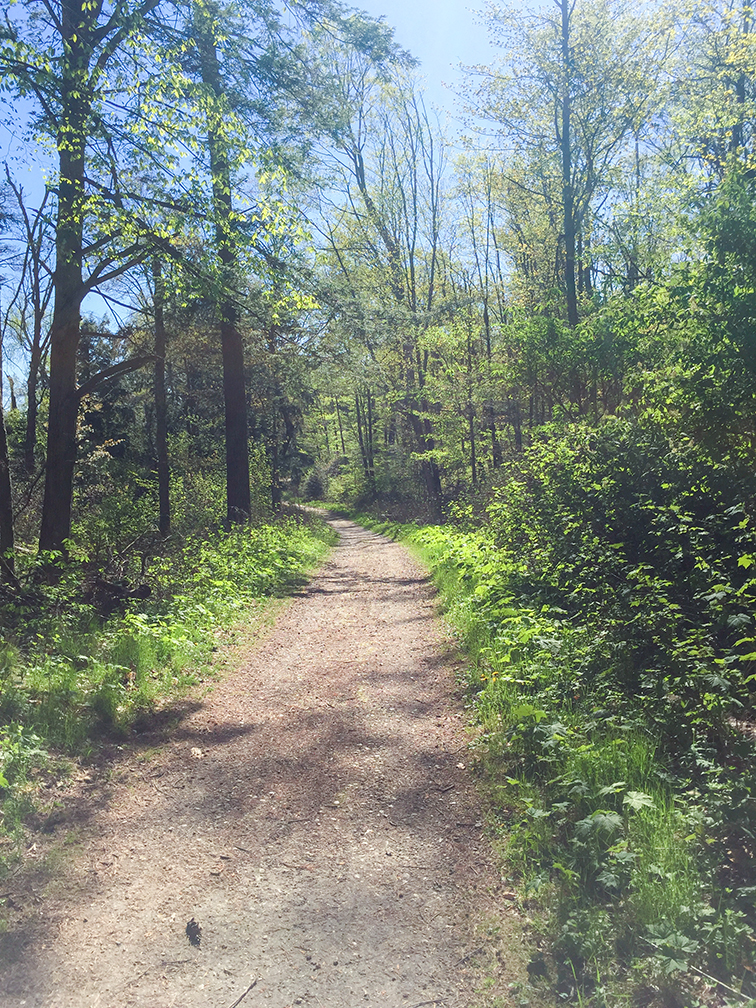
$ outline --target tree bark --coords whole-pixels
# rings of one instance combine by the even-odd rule
[[[167,403],[165,379],[165,360],[167,349],[167,336],[164,320],[164,285],[160,260],[156,258],[153,261],[155,333],[154,347],[156,360],[154,365],[153,382],[155,409],[155,439],[158,485],[159,511],[159,530],[162,535],[169,535],[171,522],[170,493],[170,474],[167,439]]]
[[[475,425],[475,416],[474,407],[472,401],[468,400],[467,406],[468,436],[470,444],[471,484],[474,489],[477,489],[478,482],[477,449]]]
[[[14,530],[12,496],[12,489],[7,438],[2,401],[0,394],[0,579],[7,583],[16,584],[14,556]],[[2,387],[2,342],[0,342],[0,390]]]
[[[36,466],[35,454],[36,450],[37,423],[38,411],[37,392],[41,362],[41,354],[39,346],[35,341],[31,351],[27,381],[27,405],[24,440],[24,464],[26,471],[30,475],[34,473]]]
[[[359,392],[355,392],[355,399],[356,421],[358,440],[369,494],[373,497],[376,491],[374,459],[374,435],[373,412],[372,404],[373,400],[371,391],[369,387],[362,396]]]
[[[130,9],[126,3],[117,3],[99,24],[104,7],[96,0],[62,0],[54,5],[59,19],[53,13],[52,22],[59,37],[60,55],[53,60],[60,73],[59,91],[51,105],[41,98],[43,114],[54,118],[57,130],[56,142],[59,162],[58,201],[56,220],[56,262],[53,276],[54,304],[50,336],[50,386],[45,489],[39,542],[41,551],[62,552],[70,535],[78,405],[76,382],[77,353],[80,336],[80,308],[84,296],[97,282],[121,274],[127,267],[128,261],[108,272],[107,260],[83,282],[83,240],[86,205],[86,150],[93,123],[92,109],[104,83],[103,73],[108,63],[145,14],[157,5],[158,0],[145,0]]]
[[[70,536],[74,465],[76,456],[76,429],[79,399],[76,394],[76,369],[80,330],[80,308],[84,293],[82,269],[83,207],[85,191],[85,147],[86,121],[89,115],[86,74],[87,56],[81,43],[76,41],[76,12],[72,3],[62,3],[63,38],[67,40],[69,56],[63,67],[61,128],[58,137],[59,167],[60,171],[56,235],[56,266],[54,276],[54,305],[51,332],[49,409],[46,474],[39,548],[43,551],[62,551],[66,540]]]
[[[15,195],[26,238],[26,252],[23,270],[28,278],[30,299],[32,310],[32,331],[28,337],[29,367],[26,383],[27,403],[23,448],[24,466],[28,474],[33,474],[36,467],[36,449],[38,406],[37,397],[40,371],[49,340],[43,336],[44,319],[52,290],[50,283],[43,284],[43,274],[47,274],[47,265],[44,261],[43,246],[46,231],[45,212],[50,190],[46,190],[39,206],[31,216],[24,201],[23,188],[16,185],[6,164],[6,176],[9,187]]]
[[[214,208],[216,249],[221,265],[221,290],[218,304],[223,370],[227,491],[227,519],[231,524],[249,520],[251,508],[247,413],[243,345],[232,290],[237,261],[231,233],[232,207],[232,189],[231,174],[226,145],[221,130],[214,123],[208,122],[208,144]],[[217,51],[213,36],[214,10],[195,6],[194,19],[202,81],[210,90],[219,106],[224,94]],[[220,107],[211,110],[211,116],[220,116]]]
[[[335,398],[334,400],[338,431],[341,445],[342,455],[346,456],[346,451],[340,407],[338,398]]]
[[[563,71],[563,88],[561,102],[561,140],[563,203],[563,224],[565,244],[565,285],[567,305],[568,323],[571,328],[576,327],[579,321],[577,303],[576,272],[576,229],[573,182],[572,178],[571,119],[571,76],[572,58],[570,50],[570,23],[571,9],[570,0],[561,0],[561,39]]]

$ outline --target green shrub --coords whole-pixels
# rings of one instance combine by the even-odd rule
[[[313,470],[309,475],[305,483],[304,491],[306,500],[318,501],[326,497],[328,480],[317,470]]]
[[[658,426],[611,419],[596,429],[585,426],[546,430],[531,448],[506,462],[484,526],[475,528],[466,514],[464,525],[401,530],[423,553],[442,592],[448,617],[471,653],[469,685],[482,730],[477,748],[498,807],[505,851],[526,892],[548,907],[560,994],[616,1004],[635,986],[655,988],[661,1001],[698,969],[752,993],[756,923],[752,896],[756,891],[756,777],[749,769],[756,761],[754,742],[734,729],[731,718],[750,704],[756,592],[749,573],[756,551],[751,520],[752,478],[716,462],[687,443],[673,444]]]

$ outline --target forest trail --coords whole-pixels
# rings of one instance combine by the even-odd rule
[[[91,787],[90,815],[73,836],[71,816],[56,828],[59,837],[69,832],[69,852],[50,875],[50,858],[31,883],[6,879],[12,926],[4,938],[0,1001],[1,1008],[231,1008],[254,980],[258,981],[241,1002],[243,1008],[355,1008],[359,1006],[473,1008],[497,994],[508,1005],[508,983],[521,978],[523,953],[516,914],[501,917],[501,884],[484,837],[481,809],[469,769],[463,718],[454,679],[455,657],[434,611],[434,594],[424,573],[402,547],[344,520],[333,520],[341,540],[319,573],[284,609],[266,638],[163,738],[145,737],[123,754],[108,782]],[[200,945],[191,945],[184,928],[193,917],[202,928]]]

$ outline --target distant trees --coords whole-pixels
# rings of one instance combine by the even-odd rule
[[[203,126],[208,152],[212,194],[212,215],[215,251],[220,263],[216,308],[218,313],[222,354],[225,422],[227,517],[230,522],[248,521],[251,510],[249,477],[247,413],[242,336],[238,326],[237,293],[238,256],[236,246],[238,228],[233,227],[234,217],[230,134],[233,130],[234,111],[225,92],[218,53],[221,37],[228,32],[217,5],[196,0],[192,8],[191,37],[196,51],[199,77],[205,89],[203,98],[206,120]]]
[[[696,344],[706,310],[707,345],[745,349],[753,323],[749,230],[753,220],[751,133],[755,75],[750,57],[754,25],[749,7],[726,3],[641,9],[617,0],[553,0],[522,10],[490,5],[485,16],[503,58],[493,66],[471,68],[467,87],[469,149],[443,170],[443,137],[430,119],[405,115],[420,100],[394,75],[389,83],[348,62],[341,76],[343,114],[331,148],[340,165],[328,194],[340,187],[344,195],[318,217],[325,240],[320,255],[321,296],[328,309],[325,375],[353,373],[349,390],[318,398],[331,452],[342,454],[345,431],[364,492],[394,492],[418,470],[430,510],[435,511],[466,488],[485,485],[508,452],[521,450],[541,425],[643,410],[655,375],[671,374]],[[362,401],[371,401],[371,426]]]
[[[493,127],[499,145],[506,153],[502,162],[501,184],[510,222],[503,229],[508,249],[528,272],[535,268],[543,298],[551,287],[563,297],[567,322],[574,329],[580,317],[580,299],[590,298],[599,279],[603,224],[611,213],[617,190],[633,177],[640,149],[646,142],[660,112],[670,62],[671,26],[662,16],[652,16],[618,0],[559,0],[530,12],[491,6],[486,16],[493,40],[504,51],[499,65],[473,68],[468,99],[471,110],[483,120],[482,131]],[[638,263],[628,263],[628,270],[638,270]]]
[[[337,71],[343,95],[341,120],[332,135],[333,157],[339,173],[333,179],[344,200],[336,214],[332,214],[320,224],[324,240],[320,260],[324,282],[322,296],[328,300],[338,299],[345,309],[333,320],[375,377],[367,380],[364,368],[351,393],[360,455],[369,488],[376,480],[376,438],[379,421],[392,438],[400,440],[417,461],[429,506],[440,513],[442,494],[432,404],[425,395],[430,355],[422,346],[423,333],[441,317],[448,318],[451,307],[444,229],[445,140],[403,69],[390,84],[363,65],[345,61]],[[381,388],[389,398],[389,405],[374,398]]]

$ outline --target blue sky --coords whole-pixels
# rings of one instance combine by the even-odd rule
[[[394,28],[396,40],[422,62],[418,72],[425,78],[426,94],[431,103],[450,111],[454,110],[454,99],[451,91],[443,84],[456,88],[460,82],[459,64],[489,63],[496,55],[496,50],[489,44],[485,28],[475,16],[475,11],[482,9],[483,1],[467,3],[462,0],[353,0],[354,4],[374,17],[385,16],[386,22]]]
[[[458,68],[460,64],[487,63],[495,58],[496,50],[488,43],[486,30],[474,13],[483,6],[483,0],[466,3],[462,0],[351,0],[355,5],[375,17],[384,16],[387,23],[394,28],[397,41],[421,61],[419,73],[423,79],[429,104],[453,113],[455,104],[453,91],[459,88],[462,78]],[[10,134],[1,121],[8,115],[0,115],[0,162],[8,160],[15,174],[28,190],[38,189],[41,181],[41,165],[32,159],[20,136]]]

